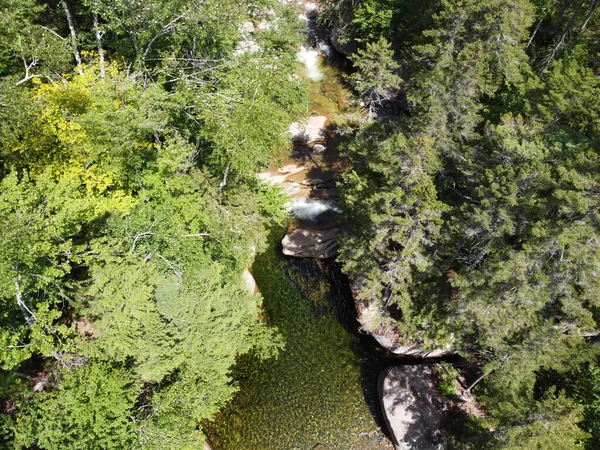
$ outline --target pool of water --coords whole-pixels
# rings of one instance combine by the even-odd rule
[[[335,262],[284,258],[279,245],[284,229],[273,229],[268,251],[258,257],[252,270],[263,296],[265,313],[269,324],[277,328],[286,344],[278,359],[262,361],[250,355],[242,357],[236,366],[234,376],[240,383],[240,391],[232,402],[213,423],[204,426],[216,450],[284,450],[288,449],[369,450],[381,450],[393,448],[381,428],[378,400],[375,391],[375,381],[379,368],[372,363],[378,358],[369,353],[357,332],[348,285]]]

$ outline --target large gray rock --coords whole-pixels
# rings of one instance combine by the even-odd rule
[[[438,398],[433,368],[429,365],[416,365],[412,366],[397,366],[390,368],[382,373],[379,378],[379,392],[382,409],[396,450],[441,450],[447,447],[444,437],[440,430],[442,418],[441,403]]]
[[[286,234],[282,241],[283,251],[284,255],[296,257],[325,259],[337,256],[338,252],[338,245],[335,239],[339,229],[332,229],[320,230],[296,228]]]
[[[335,24],[330,31],[330,39],[332,46],[340,53],[349,56],[355,53],[358,49],[358,43],[354,39],[348,38],[344,35],[347,30],[348,25]]]

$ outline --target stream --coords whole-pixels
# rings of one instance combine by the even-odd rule
[[[220,450],[391,450],[393,446],[386,431],[377,392],[377,378],[384,369],[393,365],[423,363],[420,358],[401,358],[383,349],[372,337],[360,332],[349,282],[334,259],[293,258],[283,255],[281,242],[287,230],[283,226],[271,229],[268,250],[257,257],[252,272],[262,295],[265,316],[270,326],[277,328],[285,343],[285,348],[276,359],[261,360],[254,355],[246,355],[240,358],[233,372],[233,378],[239,381],[240,389],[236,396],[214,421],[203,425],[214,448]],[[335,56],[330,48],[313,35],[313,40],[299,50],[298,58],[305,68],[303,76],[310,85],[311,116],[325,116],[327,132],[323,143],[327,150],[316,160],[305,145],[296,145],[284,167],[271,167],[262,174],[265,179],[275,180],[294,199],[292,210],[295,216],[290,228],[312,223],[324,213],[336,215],[342,212],[335,206],[335,177],[346,165],[336,152],[337,137],[331,131],[350,114],[358,114],[346,108],[346,101],[351,95],[340,82],[341,74],[331,61]],[[323,181],[321,190],[306,182],[316,178]]]

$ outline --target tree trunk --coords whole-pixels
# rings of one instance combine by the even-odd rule
[[[93,12],[93,23],[98,50],[99,58],[99,65],[100,75],[103,79],[105,76],[105,61],[104,52],[102,44],[102,34],[99,29],[98,13]]]
[[[600,3],[600,0],[595,0],[592,4],[591,8],[586,17],[583,24],[580,29],[580,32],[583,32],[587,26],[593,15],[595,11],[598,7]]]
[[[533,41],[540,27],[543,20],[543,18],[539,20],[536,27],[533,32],[530,38],[526,47],[527,48],[529,48]]]
[[[562,34],[558,42],[553,48],[551,53],[546,62],[542,71],[542,73],[548,70],[549,67],[559,50],[565,43],[569,34],[570,34],[575,26],[577,19],[582,11],[582,8],[586,0],[582,0],[573,15],[566,29]]]
[[[64,9],[68,24],[70,32],[71,38],[71,43],[73,51],[74,56],[77,63],[78,71],[79,75],[83,75],[82,62],[80,54],[78,48],[76,31],[72,17],[65,0],[62,0],[61,3]]]

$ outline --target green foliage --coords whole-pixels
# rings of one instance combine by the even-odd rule
[[[472,139],[475,135],[475,130],[480,119],[481,99],[485,96],[491,96],[505,83],[510,85],[520,83],[527,68],[527,56],[524,50],[527,29],[532,21],[532,8],[528,0],[480,0],[459,1],[443,0],[439,12],[435,13],[433,27],[423,32],[424,40],[412,49],[415,65],[420,73],[415,76],[415,88],[407,95],[419,113],[414,127],[424,133],[435,138],[438,148],[450,153],[456,146],[452,142]]]
[[[67,43],[52,30],[42,26],[38,23],[45,13],[47,15],[46,5],[41,5],[34,0],[1,0],[0,8],[0,76],[15,75],[19,77],[47,75],[62,70],[68,71],[71,57]]]
[[[499,430],[499,444],[493,448],[509,450],[530,450],[545,448],[555,448],[563,450],[585,449],[583,442],[588,436],[577,425],[582,419],[582,408],[576,405],[562,393],[556,395],[551,390],[542,400],[534,402],[529,411],[527,419],[522,422],[516,422],[513,417],[511,427],[506,430]]]
[[[0,231],[3,237],[0,246],[3,256],[0,266],[0,285],[2,289],[0,300],[2,307],[0,336],[3,343],[0,352],[0,362],[4,368],[15,368],[23,361],[37,353],[47,357],[68,347],[70,331],[68,325],[56,323],[76,284],[74,280],[65,279],[73,267],[80,259],[79,253],[82,249],[73,240],[73,236],[79,232],[88,214],[93,217],[93,204],[82,197],[79,183],[69,180],[63,180],[57,183],[44,178],[33,184],[25,174],[21,179],[13,172],[0,182]]]
[[[367,44],[365,50],[360,50],[354,55],[350,57],[357,71],[349,77],[350,82],[354,85],[355,90],[365,99],[369,109],[373,112],[375,107],[381,106],[384,101],[392,99],[394,95],[400,88],[402,81],[403,81],[397,73],[401,66],[394,59],[394,53],[389,42],[385,38],[381,38],[373,43]]]
[[[573,394],[574,399],[583,407],[583,420],[580,426],[583,430],[589,433],[590,437],[586,442],[586,449],[590,449],[597,448],[600,443],[600,367],[596,361],[582,365],[571,373],[568,379],[570,385],[569,387]]]
[[[252,187],[256,194],[260,205],[261,210],[265,216],[271,218],[274,224],[282,225],[285,219],[289,217],[289,197],[277,186],[273,186],[257,179]]]
[[[346,149],[353,166],[343,179],[344,232],[339,259],[353,281],[358,301],[374,306],[362,325],[369,331],[390,325],[401,333],[406,343],[438,348],[449,343],[483,367],[483,377],[473,390],[494,421],[492,435],[480,427],[476,432],[488,448],[581,448],[594,441],[581,430],[591,430],[585,410],[574,403],[575,392],[534,394],[544,372],[574,372],[596,357],[583,337],[596,334],[600,322],[598,269],[598,161],[597,61],[595,45],[599,2],[503,0],[472,1],[443,0],[422,3],[429,16],[413,26],[424,31],[410,35],[400,18],[409,2],[362,2],[350,14],[348,2],[335,2],[331,10],[354,37],[370,44],[350,57],[360,69],[353,77],[376,73],[377,63],[365,72],[358,65],[372,62],[368,50],[374,41],[387,42],[385,51],[403,61],[404,92],[391,101],[407,114],[391,124],[365,124]],[[593,408],[594,399],[580,401]]]
[[[7,27],[0,32],[0,75],[11,75],[0,82],[0,248],[4,256],[0,266],[0,366],[40,382],[35,392],[3,372],[0,378],[6,403],[17,405],[2,422],[3,435],[14,448],[198,448],[205,439],[199,422],[212,418],[236,393],[237,385],[230,372],[238,357],[251,351],[263,358],[275,356],[282,345],[274,330],[259,321],[262,297],[249,293],[241,275],[265,246],[267,224],[285,219],[283,194],[252,180],[256,170],[281,154],[287,140],[284,132],[291,121],[307,110],[306,87],[290,76],[296,65],[292,50],[299,36],[287,16],[280,25],[291,32],[284,40],[268,33],[258,36],[264,52],[254,55],[233,55],[240,22],[267,14],[271,1],[250,5],[238,2],[187,2],[166,0],[156,3],[89,1],[70,3],[76,43],[82,50],[97,47],[97,30],[104,50],[104,62],[95,54],[81,52],[90,62],[71,74],[72,42],[61,37],[69,31],[63,13],[50,4],[51,15],[29,2],[0,2]],[[33,61],[26,78],[19,82],[21,68]]]
[[[438,386],[439,391],[443,396],[451,397],[456,395],[456,387],[457,379],[460,373],[452,364],[446,363],[441,363],[439,372],[438,370],[438,375],[440,379]]]
[[[134,447],[137,439],[133,418],[135,402],[141,388],[138,382],[125,370],[112,367],[104,364],[95,363],[72,370],[63,370],[60,376],[60,388],[36,395],[34,399],[24,405],[15,427],[15,448],[20,449],[34,446],[45,449],[118,449]]]
[[[422,301],[421,281],[435,276],[432,242],[439,236],[445,205],[438,200],[436,188],[432,177],[438,168],[440,161],[432,147],[432,141],[424,137],[409,140],[402,132],[392,132],[388,126],[373,124],[362,131],[348,150],[355,169],[344,177],[344,208],[348,213],[345,218],[346,232],[341,242],[340,257],[345,263],[344,270],[356,281],[357,299],[378,302],[380,310],[389,311],[381,316],[385,321],[393,304],[402,313],[401,331],[415,341],[443,336],[441,330],[430,329],[423,317],[429,313],[421,308],[430,306]],[[366,327],[376,329],[380,323],[375,321]]]
[[[360,41],[372,42],[383,36],[389,36],[392,29],[394,16],[399,13],[399,7],[394,0],[367,0],[360,3],[358,7],[354,12],[353,24],[357,27],[356,33],[360,36],[356,39]]]

